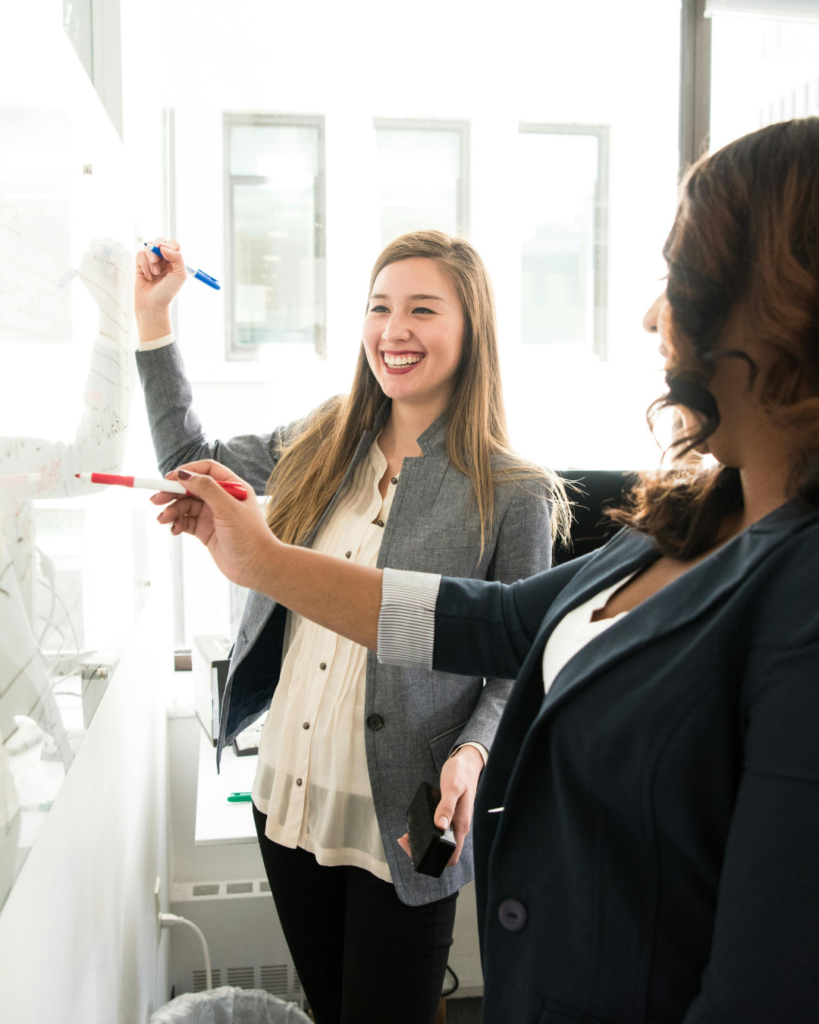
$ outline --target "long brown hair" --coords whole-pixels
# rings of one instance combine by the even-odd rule
[[[667,298],[671,308],[674,364],[667,373],[668,392],[649,409],[650,421],[665,406],[685,406],[695,413],[699,428],[672,445],[683,456],[704,442],[719,426],[719,411],[708,386],[719,358],[739,358],[747,362],[763,403],[775,423],[800,428],[803,453],[792,479],[792,493],[819,505],[819,479],[816,456],[819,452],[819,118],[811,117],[772,125],[741,138],[695,163],[684,180],[676,219],[663,251],[668,267]],[[712,548],[725,516],[742,508],[744,499],[738,470],[731,467],[704,468],[700,460],[687,460],[669,469],[642,474],[626,508],[612,513],[614,519],[653,536],[663,554],[687,560]],[[729,316],[739,302],[745,304],[756,333],[771,351],[763,371],[743,352],[716,349]]]
[[[565,536],[568,529],[568,508],[562,483],[555,475],[518,457],[509,442],[501,385],[493,291],[487,270],[477,252],[467,241],[436,231],[417,231],[398,237],[383,250],[373,267],[369,292],[382,269],[393,262],[417,257],[431,259],[454,284],[463,309],[465,327],[455,389],[446,414],[446,451],[452,465],[472,481],[481,524],[481,554],[492,523],[495,485],[500,480],[529,480],[546,485],[551,496],[553,532]],[[362,342],[350,395],[332,398],[312,413],[282,448],[280,459],[268,482],[267,521],[272,531],[286,543],[301,543],[310,534],[340,486],[364,431],[372,430],[377,413],[386,398],[369,365]]]

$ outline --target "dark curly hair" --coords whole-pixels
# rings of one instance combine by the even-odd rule
[[[819,506],[819,186],[819,118],[812,117],[772,125],[741,138],[695,163],[683,181],[677,215],[663,251],[668,267],[667,297],[672,313],[674,362],[666,377],[669,390],[648,409],[650,423],[663,407],[684,406],[696,413],[698,430],[676,440],[673,446],[679,456],[689,453],[714,433],[720,423],[718,407],[708,387],[718,358],[741,358],[750,364],[751,380],[759,385],[761,399],[774,421],[801,430],[803,455],[792,480],[792,492]],[[743,507],[739,470],[729,467],[705,468],[695,459],[670,468],[641,474],[624,508],[610,513],[615,520],[652,536],[663,553],[679,559],[691,559],[713,547],[725,516]],[[743,352],[716,349],[731,312],[739,301],[745,303],[759,337],[772,351],[764,372]]]

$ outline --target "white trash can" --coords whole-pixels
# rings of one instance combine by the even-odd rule
[[[186,993],[172,1000],[153,1014],[150,1019],[150,1024],[311,1024],[310,1020],[295,1003],[288,1003],[262,990],[243,989],[237,987],[224,986],[199,993]]]

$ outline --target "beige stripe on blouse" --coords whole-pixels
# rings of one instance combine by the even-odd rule
[[[358,866],[389,882],[391,877],[377,823],[366,759],[365,736],[366,649],[299,616],[289,614],[287,646],[280,677],[261,736],[257,771],[252,792],[254,806],[267,815],[266,836],[289,849],[299,847],[314,853],[320,864]],[[357,469],[345,495],[316,537],[312,549],[375,568],[397,478],[392,479],[383,502],[377,486],[387,469],[387,460],[375,441]]]

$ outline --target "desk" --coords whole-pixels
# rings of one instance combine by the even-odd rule
[[[232,792],[250,792],[255,775],[257,763],[257,755],[237,757],[232,746],[223,748],[221,763],[221,775],[216,773],[216,751],[200,726],[200,738],[195,825],[195,846],[256,843],[257,839],[252,813],[252,802],[228,803],[227,798]]]

